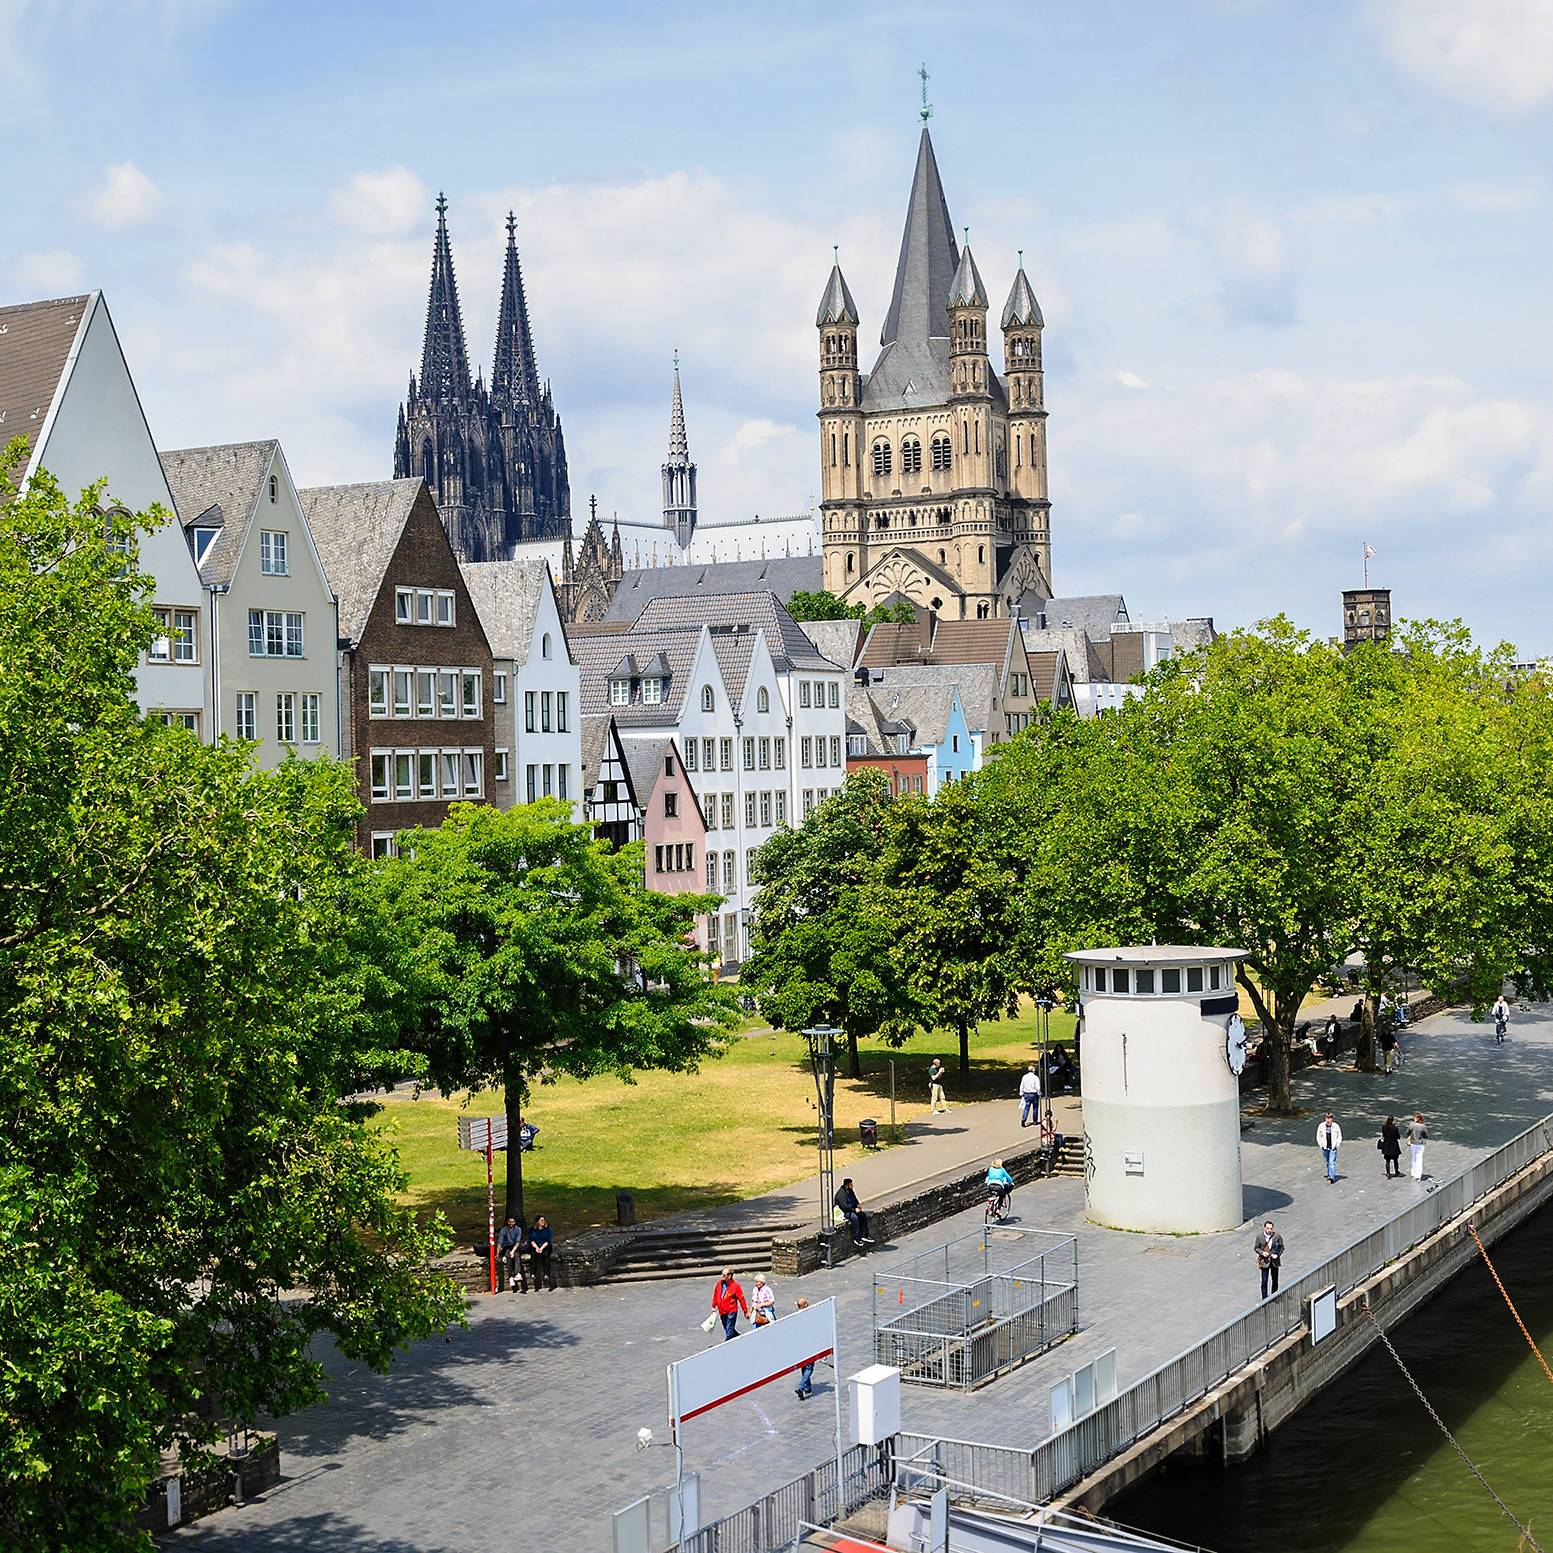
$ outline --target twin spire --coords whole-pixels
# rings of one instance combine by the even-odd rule
[[[442,403],[465,403],[474,391],[446,220],[447,200],[439,192],[436,207],[438,217],[419,387],[422,397]],[[537,405],[542,395],[515,237],[515,216],[508,212],[507,240],[490,395],[497,408]]]

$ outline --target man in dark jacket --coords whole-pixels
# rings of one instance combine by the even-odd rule
[[[835,1206],[846,1218],[850,1227],[854,1244],[860,1248],[874,1242],[868,1235],[868,1215],[861,1209],[859,1199],[854,1191],[851,1178],[845,1178],[833,1198]]]
[[[522,1291],[524,1284],[522,1259],[529,1243],[524,1227],[513,1217],[509,1216],[498,1232],[496,1243],[497,1282],[499,1293],[504,1280],[507,1292]]]
[[[1257,1261],[1261,1274],[1261,1295],[1264,1299],[1277,1292],[1281,1259],[1284,1252],[1284,1241],[1275,1229],[1273,1221],[1267,1220],[1256,1238],[1254,1245]]]

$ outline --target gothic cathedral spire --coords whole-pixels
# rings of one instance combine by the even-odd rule
[[[674,358],[673,391],[668,461],[662,466],[663,498],[663,526],[674,531],[679,546],[683,549],[690,545],[697,522],[696,465],[690,460],[679,372],[679,359],[677,350]]]
[[[438,403],[464,403],[469,397],[471,376],[446,220],[447,201],[440,192],[436,206],[438,218],[423,348],[423,358],[419,388],[422,396]]]
[[[538,408],[539,382],[518,252],[515,241],[515,216],[510,211],[507,220],[507,244],[497,327],[491,394],[493,405],[499,409],[524,402]]]

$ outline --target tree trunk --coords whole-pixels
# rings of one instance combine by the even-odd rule
[[[959,1035],[959,1073],[963,1092],[968,1085],[970,1076],[969,1027],[962,1022],[958,1027]]]
[[[856,1079],[861,1078],[860,1058],[856,1034],[849,1030],[846,1032],[847,1044],[847,1070],[849,1078]]]
[[[1293,1113],[1290,1064],[1291,1042],[1302,994],[1297,992],[1290,1000],[1274,991],[1271,1008],[1256,984],[1242,970],[1237,979],[1250,998],[1264,1029],[1269,1061],[1269,1091],[1266,1109],[1269,1114],[1287,1115]]]
[[[506,1156],[505,1216],[514,1218],[521,1224],[527,1224],[524,1213],[520,1131],[522,1116],[523,1079],[520,1070],[509,1064],[505,1074],[504,1091],[508,1141]]]
[[[1377,1072],[1376,1051],[1376,1042],[1379,1002],[1379,993],[1365,995],[1362,1006],[1359,1032],[1356,1044],[1356,1063],[1359,1070],[1366,1073]]]

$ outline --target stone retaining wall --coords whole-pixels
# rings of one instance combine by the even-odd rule
[[[277,1485],[280,1480],[280,1455],[276,1435],[253,1432],[250,1436],[251,1447],[247,1455],[237,1460],[222,1457],[212,1466],[170,1474],[153,1486],[144,1505],[132,1520],[135,1528],[156,1533],[184,1524],[222,1508],[236,1499],[240,1472],[243,1499],[251,1498]],[[178,1483],[176,1519],[168,1520],[168,1490],[173,1482]]]

